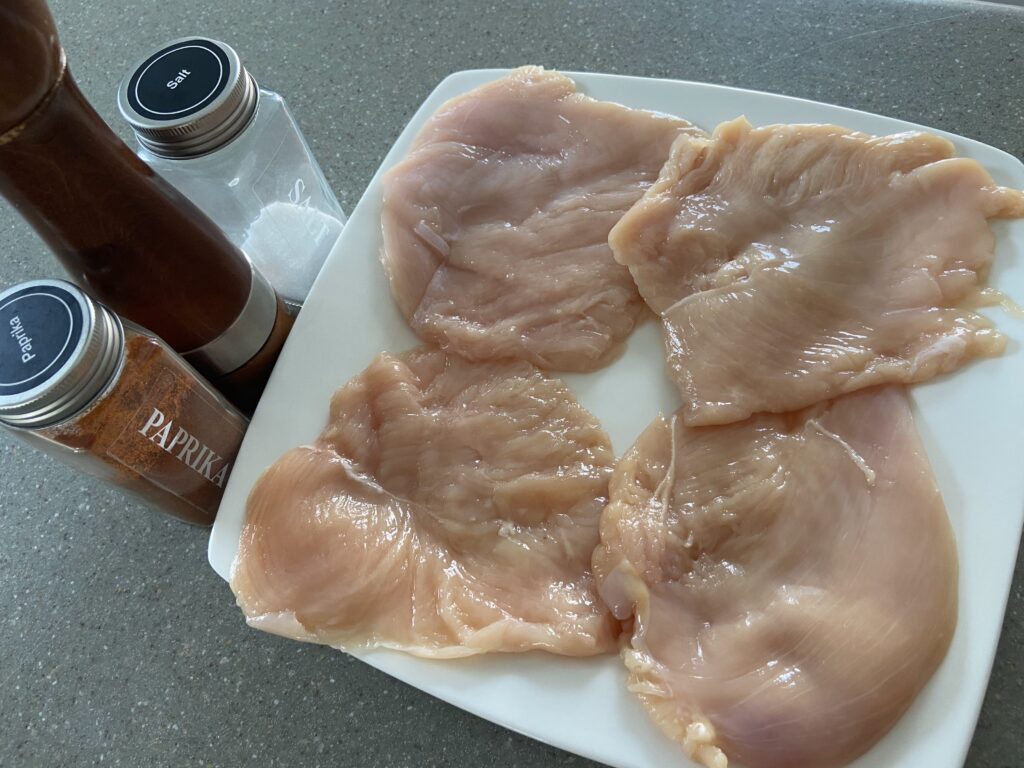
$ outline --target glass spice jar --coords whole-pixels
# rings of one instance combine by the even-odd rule
[[[0,293],[0,422],[19,436],[58,459],[126,489],[166,513],[190,523],[207,525],[213,522],[225,484],[247,426],[247,419],[162,340],[110,311],[70,283],[60,280],[37,280],[19,284]]]
[[[136,63],[119,87],[117,104],[138,137],[138,156],[205,212],[252,261],[285,301],[301,307],[324,261],[341,234],[346,219],[283,96],[258,85],[230,44],[195,35],[161,45]]]

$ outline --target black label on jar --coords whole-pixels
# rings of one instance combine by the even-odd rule
[[[139,67],[129,80],[126,97],[131,108],[145,118],[161,121],[175,121],[198,112],[213,102],[224,90],[230,79],[230,63],[228,57],[220,47],[207,40],[195,39],[177,42],[156,52]]]
[[[75,354],[82,340],[84,321],[84,312],[80,301],[68,291],[52,284],[26,287],[0,300],[0,397],[17,396],[40,386],[59,373]]]

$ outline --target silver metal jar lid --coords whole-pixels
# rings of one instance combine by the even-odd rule
[[[236,51],[224,43],[204,37],[188,37],[167,43],[138,62],[121,82],[118,93],[118,107],[143,146],[155,154],[171,158],[194,157],[211,152],[227,144],[245,129],[256,112],[259,97],[257,83],[242,65]]]
[[[124,352],[123,330],[118,317],[67,281],[48,279],[21,283],[0,293],[0,422],[27,428],[41,427],[65,420],[83,409],[105,390],[119,368]]]

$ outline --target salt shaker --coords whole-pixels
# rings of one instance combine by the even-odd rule
[[[0,423],[28,442],[64,462],[121,487],[168,514],[194,524],[207,525],[213,522],[227,479],[248,424],[247,419],[163,341],[146,330],[120,317],[72,284],[61,280],[34,280],[0,291]]]
[[[143,58],[122,81],[118,94],[119,110],[134,130],[139,146],[137,155],[205,212],[247,254],[285,300],[300,306],[347,220],[282,96],[259,86],[241,62],[235,50],[225,43],[202,37],[189,37],[170,42]]]

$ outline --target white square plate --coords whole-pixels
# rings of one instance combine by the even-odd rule
[[[918,423],[956,532],[960,561],[960,614],[956,634],[946,660],[912,708],[887,737],[855,764],[859,768],[954,768],[964,761],[987,683],[1002,622],[1024,516],[1024,473],[1021,444],[1024,433],[1024,354],[1017,340],[1024,339],[1024,319],[996,310],[992,315],[1011,339],[1006,355],[913,390]],[[353,213],[317,281],[287,343],[243,443],[210,538],[209,560],[216,571],[227,580],[242,525],[247,494],[260,473],[287,449],[314,440],[325,424],[330,395],[383,350],[402,351],[418,343],[393,305],[378,257],[380,246],[381,175],[403,156],[425,121],[446,100],[505,74],[505,70],[477,70],[454,73],[440,84],[418,110],[385,159]],[[366,663],[448,702],[528,736],[614,766],[637,768],[686,764],[681,752],[648,721],[638,701],[625,690],[626,671],[618,658],[568,659],[539,653],[431,662],[387,650],[358,654]],[[588,96],[682,116],[706,129],[744,113],[755,126],[779,122],[834,123],[877,135],[921,128],[895,119],[809,101],[706,84],[605,75],[569,73]],[[635,332],[622,359],[598,373],[564,376],[582,403],[601,419],[620,454],[659,412],[671,413],[679,404],[663,370],[663,353],[657,325],[650,321]],[[1024,221],[996,223],[999,243],[992,284],[1024,301]],[[975,141],[935,131],[953,141],[959,153],[982,162],[1000,184],[1024,189],[1024,165],[1008,154]]]

